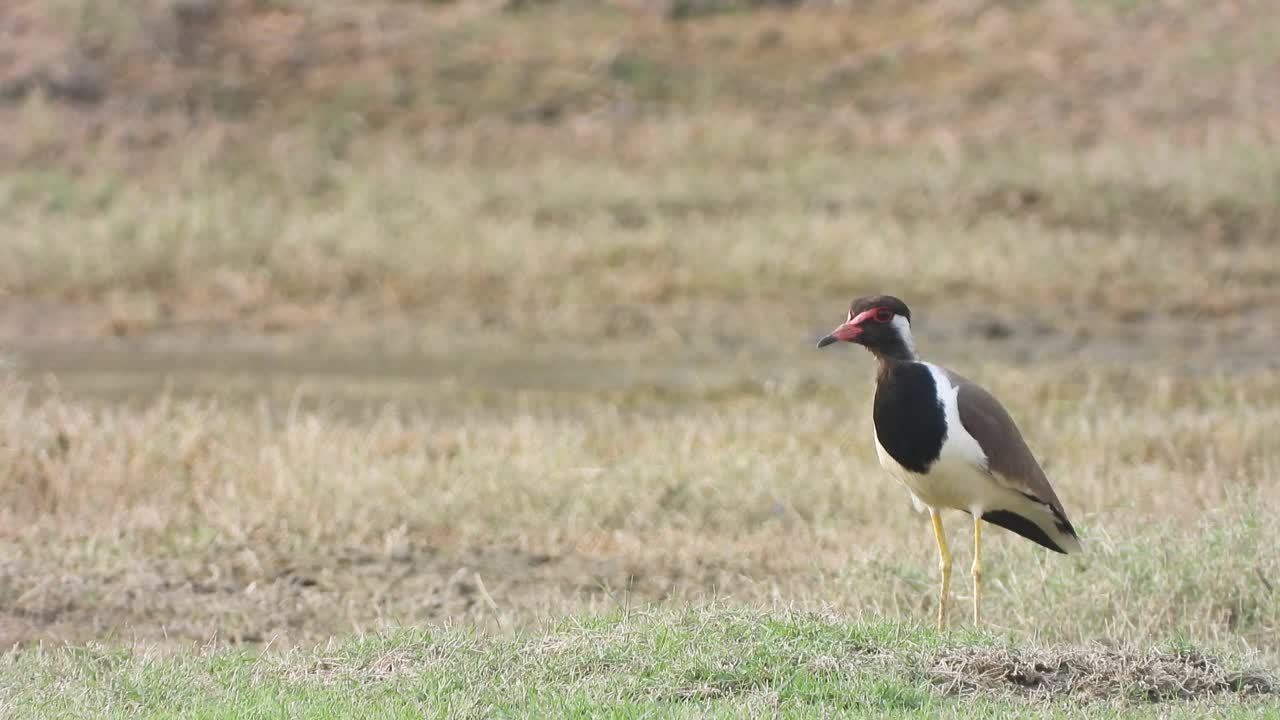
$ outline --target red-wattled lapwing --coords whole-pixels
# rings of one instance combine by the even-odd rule
[[[915,508],[929,511],[940,555],[941,587],[938,616],[939,629],[946,626],[951,560],[939,511],[948,508],[964,511],[974,517],[974,622],[980,622],[982,520],[1000,526],[1058,553],[1081,552],[1081,545],[1060,501],[1006,409],[984,389],[947,369],[917,359],[910,328],[910,310],[899,298],[881,295],[854,299],[845,322],[817,343],[819,348],[841,341],[863,344],[878,360],[873,415],[876,450],[881,466],[910,490]]]

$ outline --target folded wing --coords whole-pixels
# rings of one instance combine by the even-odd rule
[[[1018,512],[1018,508],[993,508],[983,513],[983,519],[1006,528],[1058,552],[1080,551],[1079,541],[1060,501],[1013,420],[1003,406],[987,390],[953,373],[950,378],[958,388],[957,403],[961,421],[966,431],[977,441],[987,458],[988,472],[1003,484],[1048,512]]]

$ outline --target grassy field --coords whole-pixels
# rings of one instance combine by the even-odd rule
[[[241,404],[209,399],[166,399],[136,407],[52,397],[25,402],[11,388],[4,420],[8,567],[7,599],[18,640],[55,636],[137,638],[311,642],[338,630],[374,630],[386,622],[433,622],[462,617],[498,629],[573,610],[601,610],[627,603],[681,603],[723,596],[751,604],[812,603],[858,614],[928,620],[934,599],[936,556],[927,522],[878,468],[869,446],[869,386],[780,374],[761,382],[763,370],[742,365],[683,390],[671,384],[554,391],[421,388],[421,399],[346,409],[299,396]],[[1280,559],[1262,550],[1280,541],[1280,526],[1272,514],[1280,377],[1269,371],[1247,377],[1189,382],[1125,372],[1006,371],[991,380],[1023,418],[1026,431],[1037,443],[1091,549],[1082,559],[1053,557],[997,531],[989,541],[990,619],[996,626],[1056,641],[1190,639],[1275,653],[1280,610],[1271,594]],[[951,526],[963,567],[968,527],[956,517]],[[868,368],[841,367],[861,378]]]
[[[0,708],[11,714],[202,716],[499,715],[795,715],[1171,717],[1279,715],[1280,573],[1280,167],[1270,3],[1164,2],[1158,10],[1107,2],[815,3],[792,9],[720,2],[638,5],[367,2],[341,11],[316,2],[126,3],[115,13],[67,0],[0,7],[0,111],[0,221],[0,648]],[[921,353],[989,386],[1018,419],[1088,546],[1083,557],[1056,557],[996,528],[986,535],[986,629],[967,624],[968,577],[955,573],[957,628],[935,635],[936,557],[928,522],[877,465],[870,432],[871,362],[862,352],[812,349],[856,294],[894,292],[912,305]],[[948,518],[957,569],[968,568],[969,524]]]
[[[1156,649],[1092,648],[1071,652],[1014,646],[980,634],[961,633],[945,638],[893,623],[852,625],[840,618],[809,613],[764,614],[708,608],[686,613],[616,613],[587,621],[571,621],[516,639],[488,639],[463,630],[406,630],[329,645],[312,651],[263,656],[236,650],[201,649],[173,657],[90,648],[58,653],[33,652],[8,661],[0,677],[24,676],[23,689],[12,697],[21,718],[50,716],[254,718],[287,716],[300,718],[501,716],[648,717],[825,717],[841,715],[899,718],[978,717],[1095,718],[1258,718],[1280,713],[1280,704],[1258,697],[1268,691],[1270,679],[1222,665],[1191,648],[1170,646]]]
[[[835,357],[831,368],[762,367],[744,359],[693,369],[575,369],[597,386],[556,375],[505,378],[513,387],[472,386],[463,373],[359,381],[323,373],[257,386],[251,373],[189,375],[192,397],[174,396],[119,401],[110,376],[64,374],[89,400],[49,385],[7,389],[0,462],[5,474],[5,642],[24,647],[68,639],[76,646],[11,652],[3,671],[9,706],[187,715],[192,707],[217,718],[254,705],[318,717],[361,711],[411,715],[424,709],[493,708],[537,714],[568,702],[582,713],[758,713],[1038,714],[1084,717],[1275,713],[1274,700],[1241,701],[1239,687],[1194,683],[1185,700],[1162,690],[1149,697],[1142,664],[1163,653],[1192,652],[1167,673],[1246,672],[1265,690],[1280,654],[1277,547],[1275,434],[1280,378],[1271,370],[1196,378],[1174,372],[1001,366],[987,378],[1023,416],[1089,547],[1082,558],[1054,557],[1004,532],[987,533],[986,630],[969,630],[965,575],[956,582],[957,630],[941,639],[931,632],[937,563],[927,524],[876,467],[869,445],[864,357]],[[1048,706],[1005,677],[1028,661],[982,655],[989,645],[1052,668],[1087,661],[1137,674],[1089,691],[1066,679]],[[900,633],[905,643],[879,645],[877,666],[839,660],[823,674],[799,661],[826,662],[828,638]],[[779,648],[776,629],[741,609],[824,618],[795,621],[805,639]],[[390,674],[345,659],[372,643],[402,668]],[[567,615],[605,634],[545,634],[545,623]],[[950,523],[959,568],[967,564],[967,522]],[[646,617],[634,631],[590,618]],[[443,622],[471,628],[404,634],[397,627],[432,628]],[[304,648],[354,633],[340,651]],[[954,686],[942,684],[937,663],[954,663]],[[973,701],[965,683],[991,683]],[[1079,692],[1102,698],[1078,710]],[[683,622],[669,611],[702,607]],[[538,648],[570,646],[545,658]],[[227,651],[226,643],[267,650]]]

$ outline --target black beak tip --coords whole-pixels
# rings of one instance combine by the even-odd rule
[[[817,348],[821,349],[838,341],[833,335],[828,335],[819,340],[817,344]]]

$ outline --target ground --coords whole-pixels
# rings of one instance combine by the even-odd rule
[[[139,707],[176,715],[194,701],[233,715],[227,696],[156,697],[154,671],[209,685],[224,668],[259,693],[319,693],[337,681],[309,673],[334,648],[388,642],[415,680],[373,674],[389,698],[424,692],[437,636],[447,674],[472,653],[492,660],[549,645],[622,647],[688,631],[727,653],[723,625],[765,647],[778,640],[772,621],[818,634],[871,633],[893,662],[860,675],[841,660],[796,702],[847,695],[886,709],[877,681],[910,699],[904,714],[963,713],[969,694],[1020,656],[1052,686],[1078,662],[1143,668],[1163,657],[1218,677],[1266,677],[1280,666],[1280,522],[1267,510],[1280,501],[1280,225],[1275,72],[1280,66],[1270,3],[973,2],[828,5],[370,2],[339,10],[302,0],[137,2],[110,13],[72,1],[6,3],[0,16],[0,112],[0,222],[0,646],[8,647],[4,702],[71,688],[72,713],[128,698],[122,677],[145,677]],[[951,516],[958,635],[931,634],[937,562],[927,521],[876,464],[869,423],[871,360],[855,348],[813,349],[857,294],[893,292],[911,303],[921,353],[988,386],[1017,418],[1087,544],[1086,555],[1062,559],[996,528],[986,534],[986,631],[966,627],[968,519]],[[782,674],[800,655],[783,653],[717,701],[680,669],[647,686],[608,673],[582,697],[588,714],[611,694],[667,712],[791,710]],[[1200,714],[1275,685],[1204,681],[1191,701],[1163,691],[1134,707],[1129,678],[1096,711]],[[475,707],[513,707],[518,693],[471,689]],[[990,714],[1031,709],[1002,685]],[[524,684],[573,668],[520,665]],[[252,684],[287,665],[284,686]]]

